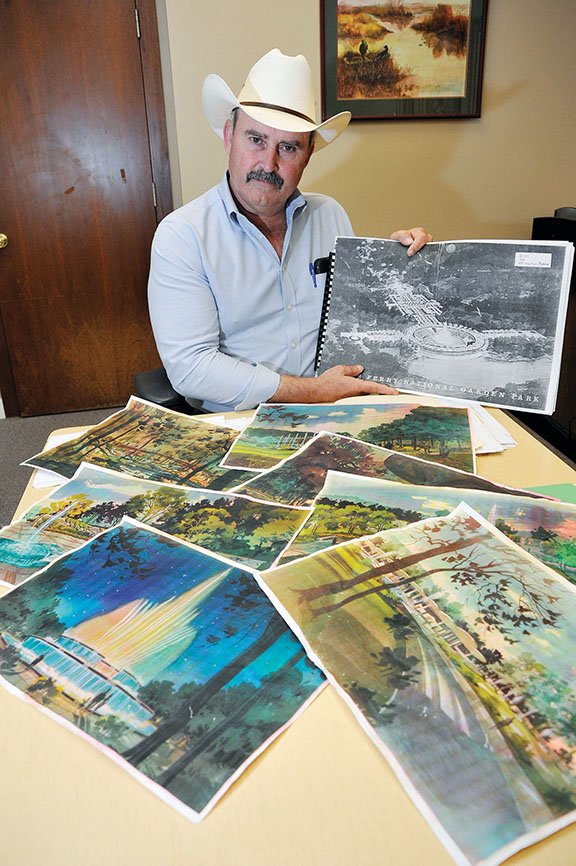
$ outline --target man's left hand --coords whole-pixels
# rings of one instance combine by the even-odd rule
[[[399,230],[394,232],[390,235],[390,239],[400,241],[403,245],[408,247],[407,255],[412,256],[427,243],[433,240],[432,235],[427,232],[423,227],[416,227],[405,230]]]

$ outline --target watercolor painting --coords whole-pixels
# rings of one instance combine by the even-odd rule
[[[222,466],[257,471],[270,468],[297,451],[320,431],[337,433],[473,473],[475,466],[468,409],[463,407],[421,405],[416,401],[406,399],[406,403],[376,404],[260,404],[250,423],[237,438],[222,462]]]
[[[480,115],[482,70],[487,0],[448,3],[424,2],[417,0],[384,0],[380,3],[369,0],[322,0],[323,115],[342,109],[352,110],[354,118],[467,117]]]
[[[122,765],[139,770],[136,778],[193,821],[203,817],[244,768],[308,704],[324,681],[320,672],[308,661],[302,648],[255,581],[253,573],[178,540],[127,520],[53,563],[0,600],[0,679],[12,691],[28,697],[99,745]]]
[[[133,477],[83,463],[72,479],[33,505],[15,522],[0,530],[0,582],[15,586],[58,557],[120,522],[126,516],[257,569],[271,567],[309,515],[309,510],[256,501],[244,496],[224,492],[165,485]]]
[[[25,461],[23,465],[48,470],[66,478],[71,478],[81,463],[86,462],[154,481],[225,490],[252,476],[231,470],[224,470],[219,465],[237,435],[237,431],[196,420],[193,416],[180,414],[132,396],[125,407],[75,439],[40,453]]]
[[[385,480],[329,471],[323,488],[315,501],[313,514],[283,553],[280,562],[286,562],[351,539],[419,521],[426,518],[447,515],[463,500],[519,546],[576,584],[576,505],[546,499],[476,490],[408,485]]]
[[[450,514],[349,542],[262,574],[261,579],[280,610],[352,710],[361,725],[389,761],[411,797],[458,864],[494,864],[576,819],[576,673],[573,649],[576,641],[576,588],[524,551],[463,503]]]
[[[378,404],[393,405],[394,403],[415,402],[419,405],[438,406],[459,406],[467,408],[469,414],[471,433],[475,455],[494,453],[499,453],[507,448],[516,446],[515,440],[505,427],[490,414],[489,410],[477,402],[459,401],[443,397],[438,397],[428,394],[410,395],[406,393],[399,393],[395,395],[371,395],[369,399],[372,404]],[[337,401],[335,405],[366,403],[368,398],[364,396],[343,398]]]
[[[310,506],[322,488],[328,471],[333,470],[371,477],[385,478],[408,484],[418,484],[502,491],[534,496],[535,494],[502,486],[476,475],[400,453],[338,434],[324,432],[318,434],[298,451],[275,467],[238,486],[233,490],[256,498],[288,505]]]

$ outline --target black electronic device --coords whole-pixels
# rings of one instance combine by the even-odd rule
[[[554,413],[550,416],[536,416],[523,412],[514,413],[521,421],[572,460],[576,460],[576,266],[572,273],[564,337],[563,349],[556,406]],[[532,240],[554,240],[571,241],[576,247],[576,207],[562,207],[555,210],[554,216],[533,218]]]

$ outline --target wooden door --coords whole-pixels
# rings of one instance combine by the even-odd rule
[[[0,253],[0,390],[8,415],[29,415],[122,405],[131,393],[134,372],[159,364],[148,319],[146,293],[150,245],[158,219],[171,209],[168,166],[154,0],[139,0],[139,25],[134,0],[19,0],[2,4],[0,14],[0,64],[2,87],[0,110],[0,232],[9,240]]]

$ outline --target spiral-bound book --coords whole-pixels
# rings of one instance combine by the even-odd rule
[[[412,257],[407,256],[406,247],[396,241],[372,238],[338,237],[327,285],[317,353],[317,374],[337,364],[363,364],[365,377],[407,391],[471,400],[511,409],[552,414],[556,400],[574,249],[573,244],[563,241],[495,240],[465,240],[430,243]]]

